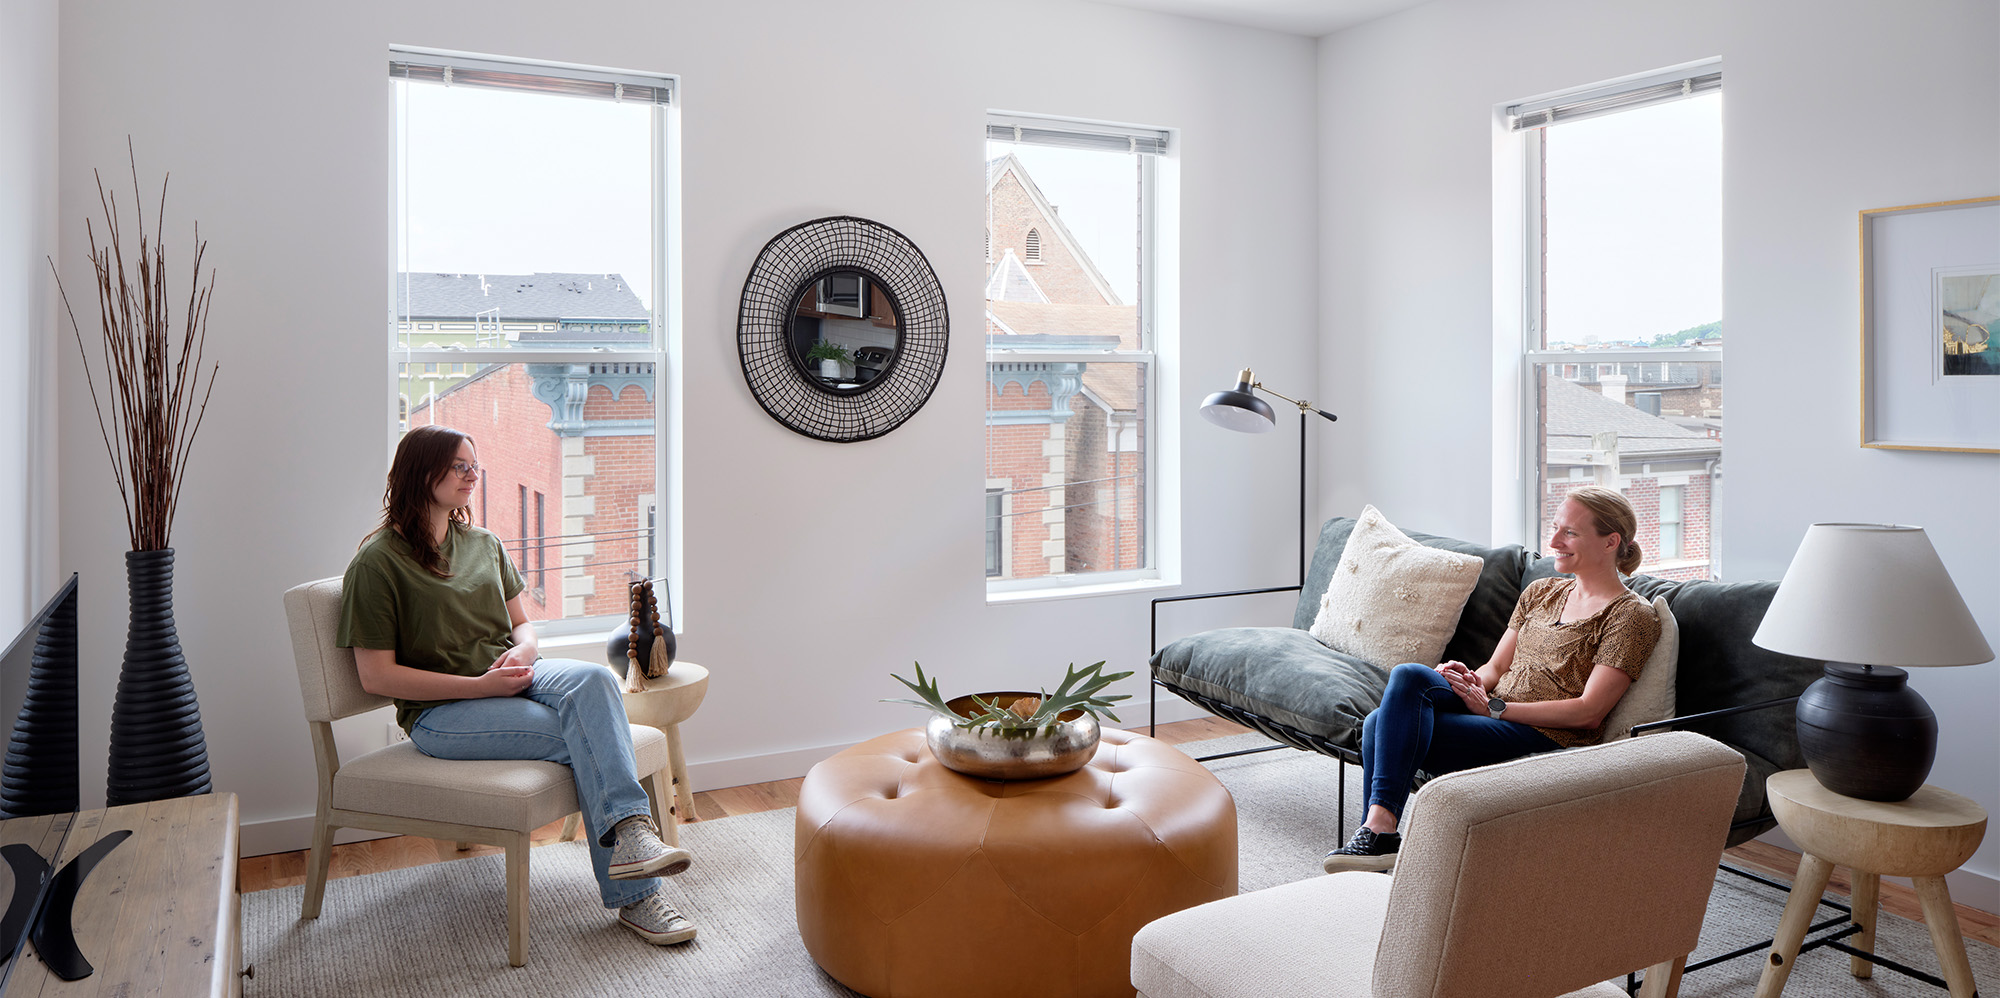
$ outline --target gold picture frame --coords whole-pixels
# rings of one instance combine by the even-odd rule
[[[1861,386],[1860,443],[1866,448],[2000,454],[2000,346],[1985,335],[1987,322],[2000,326],[2000,195],[1866,210],[1859,212]]]

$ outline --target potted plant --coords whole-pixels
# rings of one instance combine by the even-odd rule
[[[847,349],[830,341],[818,340],[808,350],[805,357],[809,361],[817,361],[820,375],[825,378],[840,378],[842,365],[851,362],[851,355]]]
[[[926,730],[928,744],[939,762],[954,771],[988,779],[1032,779],[1061,775],[1083,767],[1092,756],[1102,733],[1097,717],[1118,720],[1110,705],[1131,698],[1129,694],[1101,695],[1106,686],[1134,675],[1131,671],[1105,675],[1102,661],[1080,670],[1071,663],[1056,691],[975,693],[945,701],[934,678],[927,679],[918,663],[915,681],[891,674],[920,697],[884,700],[926,708],[935,713]]]

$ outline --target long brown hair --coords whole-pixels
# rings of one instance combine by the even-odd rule
[[[1617,491],[1599,486],[1583,486],[1566,493],[1563,498],[1575,500],[1592,514],[1596,531],[1601,535],[1616,533],[1621,541],[1616,553],[1616,568],[1622,574],[1630,576],[1643,560],[1643,551],[1634,538],[1637,528],[1636,514],[1626,498]]]
[[[429,513],[435,487],[449,474],[461,442],[472,442],[470,435],[456,429],[435,425],[414,426],[400,441],[387,476],[381,529],[391,529],[408,543],[418,564],[440,578],[452,577],[429,530]],[[448,520],[470,525],[469,505],[450,510]]]

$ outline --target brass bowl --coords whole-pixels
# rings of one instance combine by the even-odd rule
[[[1081,709],[1062,712],[1055,722],[1038,728],[1006,729],[987,727],[964,728],[939,715],[933,715],[926,729],[927,741],[934,756],[947,768],[975,778],[1006,780],[1040,779],[1067,774],[1085,766],[1093,756],[1102,734],[1095,716]],[[1021,697],[1039,695],[1030,691],[981,694],[981,698],[1005,708]],[[946,705],[963,717],[970,717],[975,709],[971,695],[951,699]]]

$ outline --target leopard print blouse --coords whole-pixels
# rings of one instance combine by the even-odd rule
[[[1660,634],[1660,624],[1649,603],[1629,590],[1592,616],[1564,623],[1559,619],[1575,580],[1556,578],[1535,581],[1523,592],[1508,626],[1518,632],[1513,664],[1498,684],[1494,694],[1508,702],[1531,703],[1580,697],[1593,668],[1599,664],[1622,670],[1636,682]],[[1602,739],[1602,729],[1535,728],[1563,747],[1597,744]]]

